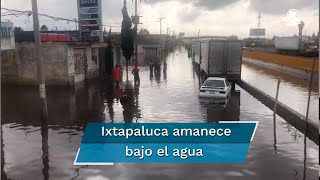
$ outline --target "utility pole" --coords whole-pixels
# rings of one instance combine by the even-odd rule
[[[77,23],[77,20],[78,19],[74,18],[75,25],[75,29],[77,32],[77,25],[78,27]]]
[[[158,17],[158,22],[160,22],[160,35],[162,35],[162,20],[166,18],[164,17],[160,17],[159,19]]]
[[[135,65],[137,65],[137,50],[138,46],[137,43],[138,31],[137,33],[138,29],[138,23],[139,22],[135,21],[135,26],[134,28],[136,32],[135,43],[135,53],[134,58],[135,56],[134,61]],[[135,0],[135,16],[136,20],[138,18],[137,7],[137,0]]]
[[[103,0],[98,0],[98,8],[99,24],[99,39],[100,43],[103,43],[104,42],[103,31],[102,15],[102,3],[101,1]]]
[[[37,72],[39,87],[40,102],[41,102],[40,106],[41,114],[41,119],[47,119],[48,115],[47,104],[46,98],[46,94],[45,79],[43,67],[43,62],[41,48],[40,33],[39,20],[38,13],[37,0],[32,0],[33,23],[34,29],[35,46],[36,55],[35,53],[35,58],[37,62]]]
[[[159,38],[160,42],[160,50],[159,48],[160,55],[160,59],[162,59],[162,53],[161,49],[162,43],[162,20],[166,18],[164,17],[160,17],[159,19],[158,17],[158,22],[160,22],[160,40]]]
[[[78,22],[79,36],[79,40],[82,41],[82,29],[80,21],[81,20],[80,15],[80,0],[77,0],[78,15]]]
[[[159,19],[158,17],[158,22],[160,22],[160,46],[162,43],[161,44],[162,40],[161,42],[162,38],[162,20],[166,18],[164,17],[160,17]]]

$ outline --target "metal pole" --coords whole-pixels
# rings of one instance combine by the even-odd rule
[[[162,22],[162,18],[160,16],[160,39],[162,34],[161,30],[162,30],[161,26]]]
[[[104,41],[103,34],[103,30],[102,15],[102,3],[101,1],[103,0],[98,0],[98,7],[99,23],[99,39],[100,43],[103,43]]]
[[[78,27],[77,26],[77,20],[78,19],[74,18],[75,26],[75,28],[76,32]]]
[[[137,42],[138,32],[136,32],[135,45],[135,60],[134,58],[135,62],[135,65],[137,65],[137,49],[138,47]],[[135,0],[135,17],[137,18],[138,17],[137,8],[137,0]],[[138,31],[137,27],[138,29],[138,27],[137,23],[139,22],[135,22],[135,30]]]
[[[42,53],[41,50],[40,31],[39,23],[38,14],[37,0],[32,0],[33,21],[34,28],[35,48],[36,55],[35,53],[35,58],[37,62],[37,72],[39,87],[39,93],[41,102],[40,106],[41,112],[41,117],[43,118],[47,118],[48,114],[47,107],[46,94],[45,79],[43,67]]]
[[[81,22],[80,15],[80,0],[77,0],[78,12],[78,22],[79,36],[79,40],[82,41],[82,33],[81,30],[82,32],[81,25],[80,20]]]
[[[309,84],[308,100],[306,115],[305,130],[304,141],[304,145],[306,148],[306,142],[307,144],[306,140],[308,127],[308,120],[309,112],[310,100],[311,92],[313,80],[314,71],[315,61],[316,60],[314,57],[314,59],[311,72],[311,75],[308,86]],[[307,152],[305,147],[304,149],[304,166],[303,179],[305,180],[306,178],[306,160]]]
[[[274,149],[275,151],[277,150],[276,143],[277,145],[276,132],[276,114],[278,101],[279,91],[281,79],[279,77],[277,85],[276,98],[274,106],[273,120],[274,136]]]

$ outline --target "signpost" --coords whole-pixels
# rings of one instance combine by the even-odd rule
[[[265,29],[259,28],[255,28],[257,29],[250,29],[250,36],[253,36],[257,37],[261,36],[265,36]]]
[[[13,29],[14,31],[13,23],[11,22],[1,22],[0,37],[1,35],[1,50],[4,50],[15,49],[15,43],[14,34]]]
[[[101,2],[100,4],[99,0],[78,0],[78,4],[79,22],[79,27],[81,40],[88,39],[91,35],[93,30],[94,31],[98,31],[102,28],[100,28],[102,22],[100,22],[101,16]]]

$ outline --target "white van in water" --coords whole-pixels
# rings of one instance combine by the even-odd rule
[[[210,78],[206,79],[202,86],[201,86],[199,94],[199,97],[216,98],[228,98],[230,95],[231,91],[231,87],[232,85],[225,79],[227,78],[215,77],[208,77]]]

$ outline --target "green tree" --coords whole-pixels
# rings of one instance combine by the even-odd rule
[[[14,30],[14,32],[20,32],[25,31],[20,27],[15,27]]]
[[[42,31],[48,31],[48,27],[46,25],[42,25],[40,29]]]
[[[150,34],[148,30],[146,29],[140,29],[139,34],[142,35],[149,35]]]
[[[128,62],[131,58],[134,53],[134,41],[135,31],[136,30],[132,29],[132,22],[128,14],[126,4],[126,0],[124,0],[124,5],[122,11],[123,18],[122,22],[121,37],[121,48],[123,52],[123,56],[124,56],[126,60],[126,65],[127,79],[128,81]]]

